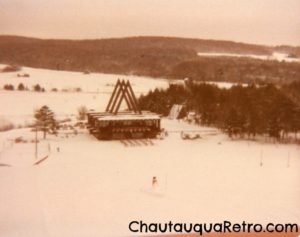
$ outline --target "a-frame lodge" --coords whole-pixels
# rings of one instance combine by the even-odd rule
[[[155,138],[160,131],[160,119],[159,115],[146,111],[141,111],[129,81],[125,82],[124,80],[118,80],[109,101],[105,112],[90,112],[87,114],[88,120],[88,128],[91,134],[101,140],[121,139],[138,138]],[[120,107],[123,100],[125,101],[128,108],[128,110],[119,112]]]

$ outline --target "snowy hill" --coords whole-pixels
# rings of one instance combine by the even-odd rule
[[[59,131],[58,136],[48,135],[46,140],[42,140],[42,134],[38,133],[39,142],[37,145],[38,155],[35,159],[35,133],[28,128],[16,129],[0,133],[0,236],[9,237],[29,236],[66,237],[98,236],[109,237],[134,236],[128,229],[128,223],[134,220],[148,222],[219,222],[225,220],[236,222],[246,221],[264,224],[268,222],[281,223],[300,223],[300,150],[299,145],[269,143],[264,141],[232,140],[216,129],[198,126],[180,121],[169,120],[164,118],[161,125],[170,134],[163,139],[141,140],[131,140],[124,143],[117,141],[99,141],[89,134],[86,129],[78,129],[78,134],[69,128]],[[45,93],[26,91],[0,91],[0,115],[14,122],[31,121],[34,108],[47,104],[58,117],[75,119],[78,106],[82,105],[99,110],[104,109],[117,78],[130,78],[134,90],[137,94],[144,93],[151,89],[169,86],[167,81],[141,77],[130,77],[102,74],[90,74],[23,68],[21,72],[0,73],[0,85],[11,83],[16,85],[21,82],[30,87],[37,83],[46,89]],[[180,131],[200,133],[202,139],[184,140],[180,138]],[[80,86],[82,92],[69,92],[61,90]],[[158,186],[154,189],[151,183],[153,176],[157,176]],[[17,77],[17,73],[29,73],[30,77]],[[54,86],[59,92],[49,92]],[[22,142],[16,142],[18,137]]]
[[[49,158],[37,166],[32,165],[35,161],[33,144],[15,144],[10,147],[6,139],[5,149],[1,151],[0,163],[9,165],[9,167],[0,167],[1,204],[0,209],[1,236],[10,237],[26,236],[37,237],[41,236],[58,237],[91,236],[131,236],[128,226],[129,221],[160,222],[219,222],[225,220],[240,222],[244,220],[263,224],[269,222],[282,223],[291,222],[300,223],[300,208],[299,204],[300,192],[300,151],[299,146],[266,144],[254,142],[232,141],[221,134],[213,136],[204,135],[203,139],[192,141],[181,140],[179,134],[170,132],[175,128],[181,130],[194,127],[173,121],[163,120],[163,126],[171,133],[165,140],[154,140],[154,145],[148,146],[138,143],[133,146],[126,147],[118,141],[100,142],[88,134],[82,134],[68,138],[52,136],[38,145],[41,159],[48,152]],[[2,137],[13,137],[17,135],[33,138],[34,134],[26,130],[1,133]],[[151,186],[152,176],[157,176],[158,186],[155,190]],[[60,146],[60,152],[55,151]],[[50,143],[50,152],[47,148]]]

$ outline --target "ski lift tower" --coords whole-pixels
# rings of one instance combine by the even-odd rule
[[[146,111],[141,111],[136,98],[129,81],[122,80],[118,80],[115,86],[107,106],[105,112],[91,112],[87,113],[88,123],[88,128],[91,134],[92,134],[100,140],[128,139],[133,138],[133,139],[146,138],[155,138],[160,132],[160,115]],[[128,109],[124,111],[119,111],[122,101],[125,101]]]

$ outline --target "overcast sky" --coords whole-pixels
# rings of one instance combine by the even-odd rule
[[[211,39],[221,39],[272,45],[285,44],[300,45],[300,0],[167,0],[48,0],[0,0],[0,34],[31,36],[42,38],[69,38],[73,39],[96,38],[104,38],[147,35],[164,36],[174,36]]]

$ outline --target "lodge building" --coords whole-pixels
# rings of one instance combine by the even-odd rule
[[[129,81],[126,82],[118,80],[110,99],[105,112],[91,112],[87,113],[88,123],[88,128],[91,134],[101,140],[140,138],[154,138],[161,132],[161,120],[159,115],[148,111],[141,111]],[[120,105],[124,99],[129,110],[119,112]]]

